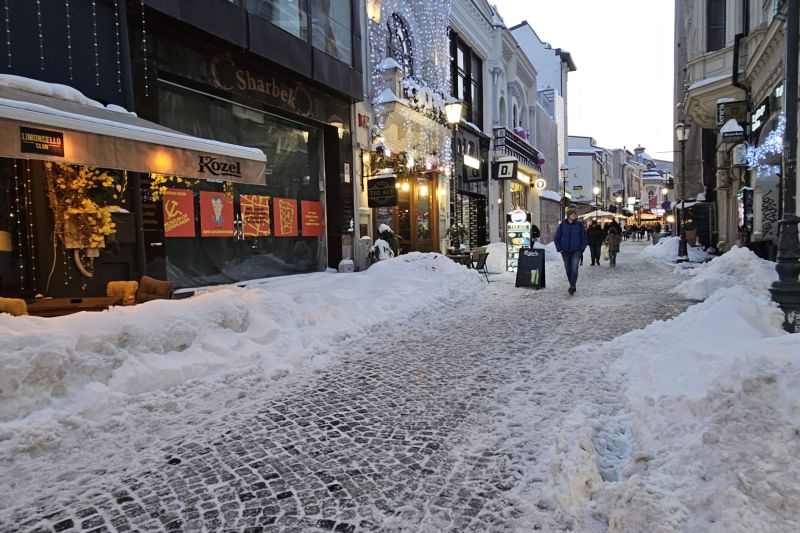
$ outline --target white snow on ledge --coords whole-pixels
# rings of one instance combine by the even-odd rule
[[[82,105],[126,114],[136,116],[135,114],[116,104],[110,104],[105,106],[99,102],[87,97],[77,89],[66,85],[50,83],[28,78],[7,74],[0,74],[0,86],[7,87],[40,95],[77,103]]]

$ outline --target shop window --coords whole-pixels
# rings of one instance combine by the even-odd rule
[[[262,17],[274,25],[307,42],[308,40],[307,9],[306,0],[248,0],[247,5],[248,11]]]
[[[392,13],[387,22],[387,57],[392,58],[400,64],[404,71],[406,76],[414,76],[413,50],[410,33],[406,24],[402,17],[397,13]]]
[[[320,192],[321,147],[322,135],[320,130],[162,82],[159,88],[159,116],[165,126],[194,135],[235,144],[260,148],[267,156],[266,182],[262,186],[201,180],[189,187],[191,197],[188,204],[194,213],[191,236],[165,238],[167,277],[179,287],[192,287],[319,270],[326,265],[324,228],[317,226],[315,232],[305,225],[304,210],[317,210],[317,220],[323,225],[325,218],[323,211],[324,199]],[[252,213],[262,212],[262,226],[247,215],[248,206]],[[185,185],[170,182],[169,187],[180,189]],[[268,215],[263,218],[264,206],[268,209]],[[162,213],[160,204],[154,212]]]
[[[2,158],[0,162],[0,294],[7,296],[22,296],[24,291],[31,288],[30,269],[31,252],[30,241],[32,228],[28,219],[31,214],[28,208],[30,204],[30,191],[27,185],[27,170],[23,162]]]
[[[311,0],[312,46],[347,64],[352,66],[352,45],[351,2],[347,0]]]
[[[726,0],[708,0],[706,14],[707,52],[712,52],[724,48],[726,39],[725,35],[726,31]]]

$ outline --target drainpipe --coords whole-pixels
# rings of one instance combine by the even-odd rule
[[[145,238],[143,227],[141,174],[137,172],[131,172],[129,176],[131,207],[134,218],[134,229],[136,237],[136,263],[137,269],[141,275],[147,275]],[[131,52],[129,36],[127,0],[119,0],[120,22],[121,65],[124,80],[125,100],[127,111],[135,112],[133,73],[131,61]]]

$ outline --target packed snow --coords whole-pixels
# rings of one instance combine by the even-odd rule
[[[681,314],[584,349],[582,353],[600,371],[579,386],[586,398],[566,411],[556,432],[525,435],[543,444],[541,454],[531,458],[510,449],[508,459],[519,471],[520,488],[514,493],[523,500],[542,488],[545,496],[529,502],[533,509],[556,509],[562,523],[577,531],[800,531],[800,369],[800,336],[782,330],[783,313],[771,300],[767,289],[775,277],[773,265],[738,247],[716,258],[690,247],[690,262],[679,269],[686,281],[673,288],[676,294],[700,301]],[[403,319],[440,302],[492,297],[480,275],[437,254],[414,253],[378,263],[365,272],[352,274],[321,273],[273,279],[244,288],[219,287],[182,301],[157,301],[135,307],[49,319],[0,315],[0,335],[6,340],[0,348],[0,464],[11,473],[16,463],[30,473],[39,459],[68,460],[70,446],[79,449],[81,437],[93,438],[104,456],[113,457],[112,440],[103,442],[103,431],[127,431],[132,441],[143,410],[156,410],[164,420],[178,420],[172,413],[205,406],[200,397],[235,374],[276,382],[307,361],[336,359],[327,347],[334,341],[371,334],[370,342],[381,342],[374,330],[392,319]],[[517,438],[538,407],[511,404],[480,440]],[[675,262],[678,239],[669,238],[656,245],[623,243],[622,268],[634,250],[643,249],[637,268],[648,268],[643,260]],[[560,257],[547,245],[549,291],[559,290]],[[489,272],[504,271],[505,244],[490,244]],[[551,368],[569,371],[576,353],[565,353],[546,361]],[[593,324],[601,310],[588,306],[575,317],[576,324]],[[0,493],[0,508],[15,501],[16,494]],[[488,346],[505,342],[482,330]],[[510,273],[493,276],[493,283],[508,281]],[[566,332],[541,332],[543,336],[570,335]]]

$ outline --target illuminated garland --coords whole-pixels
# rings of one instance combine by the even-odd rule
[[[763,142],[757,147],[751,146],[747,148],[746,156],[748,167],[757,171],[757,174],[761,176],[774,173],[780,169],[773,164],[774,156],[783,154],[784,146],[784,138],[786,123],[785,113],[780,113],[777,119],[777,123],[774,129],[768,133]]]

